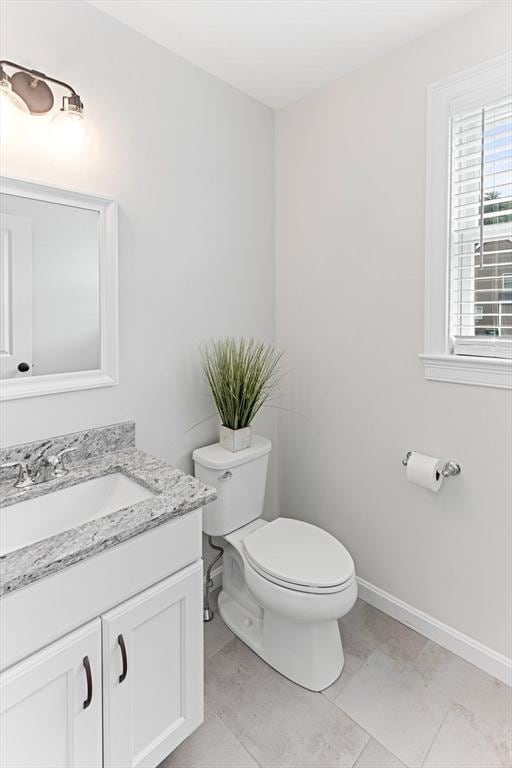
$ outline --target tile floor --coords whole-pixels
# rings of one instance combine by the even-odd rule
[[[267,665],[232,634],[219,617],[214,600],[215,619],[205,626],[205,719],[203,725],[158,767],[163,768],[351,768],[512,768],[512,689],[360,600],[349,615],[341,621],[346,663],[341,677],[323,693],[313,693],[293,684]]]

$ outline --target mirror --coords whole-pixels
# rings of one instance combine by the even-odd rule
[[[117,382],[117,237],[116,206],[112,200],[2,177],[0,191],[0,393],[2,399],[39,395],[71,390],[111,385]]]

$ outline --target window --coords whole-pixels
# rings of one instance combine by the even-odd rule
[[[431,86],[429,90],[428,160],[427,167],[425,352],[421,357],[425,360],[425,378],[487,386],[512,387],[512,58],[508,55]]]
[[[512,266],[512,101],[500,100],[479,109],[453,115],[451,119],[450,230],[450,335],[454,354],[512,357],[512,297],[505,295],[504,278]]]

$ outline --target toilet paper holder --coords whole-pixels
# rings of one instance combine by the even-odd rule
[[[461,468],[459,464],[454,461],[450,460],[445,463],[441,473],[444,478],[457,475],[461,473]],[[409,459],[412,455],[414,451],[408,451],[405,457],[402,461],[403,466],[407,466]]]

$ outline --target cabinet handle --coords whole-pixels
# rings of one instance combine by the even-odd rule
[[[83,657],[83,664],[85,671],[87,683],[87,697],[83,704],[83,709],[87,709],[90,705],[92,700],[93,692],[93,685],[91,668],[88,656]]]
[[[128,670],[128,664],[126,647],[124,639],[122,634],[119,634],[117,640],[120,647],[122,657],[123,669],[121,674],[119,677],[119,683],[122,683],[126,678]]]

